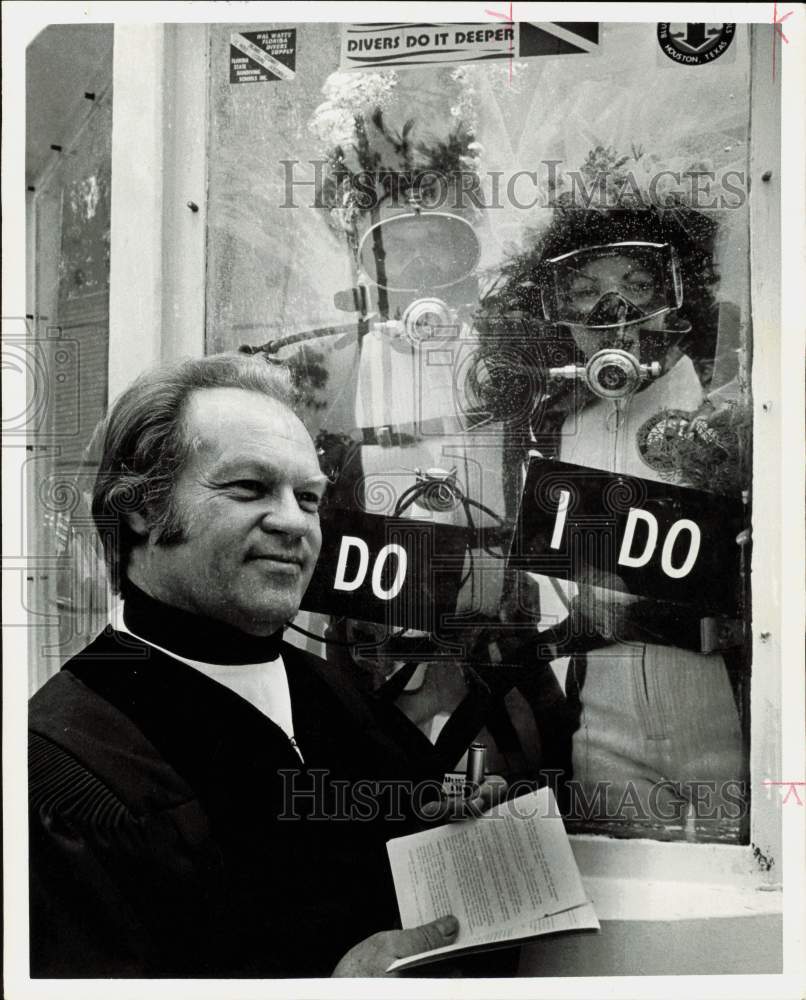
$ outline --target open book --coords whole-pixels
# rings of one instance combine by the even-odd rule
[[[449,824],[416,834],[391,840],[387,843],[403,928],[413,927],[453,913],[461,925],[454,944],[394,961],[386,971],[398,971],[457,954],[513,944],[524,939],[562,931],[600,928],[592,904],[588,901],[554,797],[549,787],[502,803],[478,819]]]

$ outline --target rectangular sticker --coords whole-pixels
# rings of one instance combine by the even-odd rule
[[[296,29],[276,29],[278,30],[247,32],[233,32],[230,36],[230,83],[256,83],[282,80],[287,81],[295,78],[296,38]]]
[[[462,24],[347,24],[342,31],[341,70],[431,63],[455,63],[577,54],[594,54],[599,52],[599,22],[515,22],[492,19],[484,23]]]
[[[600,26],[598,22],[523,22],[520,26],[520,43],[518,51],[518,58],[588,54],[598,54],[600,50]]]
[[[518,49],[519,24],[494,21],[479,24],[347,24],[342,27],[341,69],[368,68],[429,63],[447,63],[502,59],[509,59]]]

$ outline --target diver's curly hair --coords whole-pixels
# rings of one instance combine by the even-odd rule
[[[670,244],[677,249],[684,289],[684,302],[681,312],[695,327],[701,327],[714,302],[712,287],[718,281],[714,260],[714,245],[718,224],[701,213],[687,208],[661,208],[654,206],[639,208],[592,209],[557,205],[551,223],[544,231],[532,232],[528,250],[510,257],[501,270],[503,282],[499,282],[494,299],[485,303],[485,312],[521,311],[529,316],[540,316],[539,266],[542,261],[570,251],[603,244],[638,241]]]
[[[520,327],[521,337],[534,343],[532,362],[537,373],[541,367],[541,338],[549,337],[557,344],[567,341],[568,358],[559,363],[571,362],[576,350],[569,332],[563,326],[547,325],[543,319],[541,304],[541,262],[567,252],[603,244],[638,241],[670,244],[677,250],[684,293],[684,303],[672,320],[682,331],[677,345],[691,358],[704,385],[709,381],[716,344],[718,312],[713,289],[718,280],[714,259],[717,223],[700,212],[680,206],[653,206],[599,209],[576,206],[557,200],[552,220],[548,227],[527,234],[527,249],[511,256],[500,269],[493,290],[485,297],[474,321],[481,340],[478,367],[486,371],[496,369],[496,359],[514,327]],[[523,412],[524,404],[512,398],[519,386],[536,380],[507,376],[506,384],[485,386],[484,402],[493,409],[499,399],[507,410],[496,415],[502,419],[515,410]],[[577,403],[584,402],[585,392],[577,393]]]

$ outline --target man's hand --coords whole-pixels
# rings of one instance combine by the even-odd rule
[[[396,960],[449,945],[455,941],[459,926],[457,918],[449,914],[429,923],[412,929],[379,932],[362,941],[347,952],[332,973],[332,977],[381,977],[387,975],[386,971],[390,964]],[[390,978],[398,973],[389,973]]]

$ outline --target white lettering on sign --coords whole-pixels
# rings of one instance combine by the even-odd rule
[[[673,524],[667,536],[663,546],[661,558],[661,569],[670,577],[676,579],[683,578],[691,571],[699,552],[701,540],[701,534],[698,524],[688,519],[681,519]],[[688,531],[690,535],[689,551],[683,563],[675,569],[671,562],[671,557],[675,542],[681,531]]]
[[[338,560],[334,585],[335,590],[352,591],[357,590],[362,584],[367,572],[369,564],[369,549],[365,541],[357,537],[345,535],[342,539]],[[358,572],[352,581],[346,581],[345,576],[349,554],[351,548],[356,548],[359,552],[359,568]]]
[[[380,600],[391,600],[399,594],[404,584],[407,570],[407,552],[400,544],[388,544],[381,549],[374,563],[371,579],[372,593]],[[358,590],[364,582],[369,568],[370,556],[368,544],[362,539],[354,536],[345,535],[342,539],[338,557],[334,585],[334,589],[348,592]],[[396,560],[397,566],[394,579],[388,588],[382,587],[382,576],[387,560],[393,556]],[[351,550],[358,550],[359,562],[357,571],[351,580],[346,578],[348,560]]]
[[[618,564],[637,568],[646,565],[650,560],[657,544],[658,532],[658,525],[656,520],[651,514],[639,509],[630,509],[628,516],[618,560]],[[636,524],[640,519],[648,526],[648,536],[643,553],[637,556],[631,554]]]
[[[559,496],[560,497],[557,510],[557,515],[550,545],[551,548],[556,549],[560,548],[564,528],[570,499],[570,492],[566,490],[561,490]]]
[[[700,551],[702,537],[700,527],[690,519],[683,518],[673,523],[668,532],[661,549],[660,568],[665,575],[673,579],[682,579],[690,573],[694,566]],[[659,524],[652,513],[637,508],[631,508],[628,513],[617,562],[621,566],[639,568],[648,564],[656,551],[659,534]],[[563,490],[559,492],[559,500],[550,545],[552,549],[560,549],[565,526],[570,497],[569,491]],[[689,538],[688,552],[679,567],[672,564],[672,557],[675,545],[681,532],[688,532]],[[640,521],[647,526],[647,537],[642,551],[634,554],[633,549],[636,527]]]
[[[295,78],[295,71],[291,69],[258,46],[241,34],[233,33],[230,40],[232,45],[248,56],[261,66],[283,80],[289,80]]]
[[[390,600],[397,596],[405,581],[407,566],[407,554],[404,548],[397,544],[389,544],[382,548],[374,565],[372,576],[372,589],[375,596],[383,600]],[[381,586],[381,577],[386,562],[391,555],[397,556],[397,570],[394,581],[388,589],[384,590]]]

